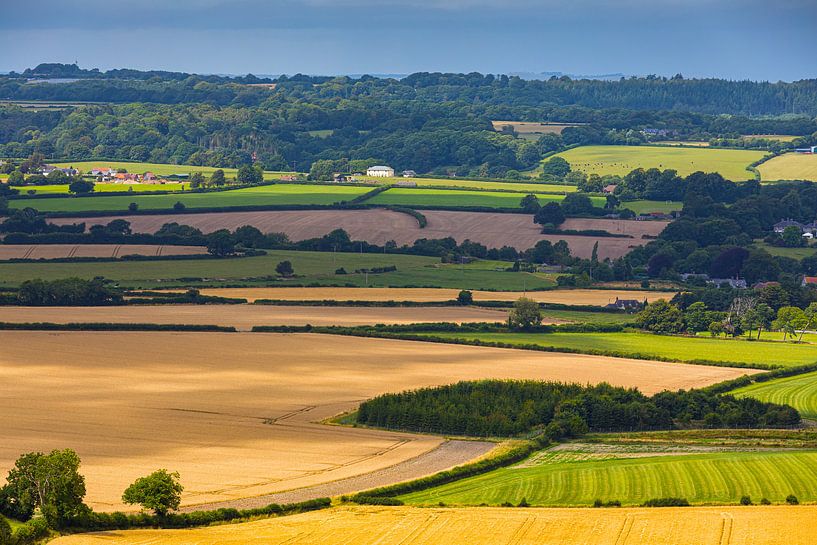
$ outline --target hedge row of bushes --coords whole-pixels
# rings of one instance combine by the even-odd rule
[[[8,244],[136,244],[202,246],[207,246],[207,239],[204,235],[185,237],[170,235],[159,235],[144,233],[118,234],[101,232],[91,233],[77,233],[56,232],[35,234],[21,233],[11,233],[5,236],[3,243]]]
[[[70,529],[84,531],[123,530],[131,528],[185,528],[208,525],[220,522],[226,522],[265,516],[281,516],[322,509],[330,507],[332,501],[328,498],[320,498],[302,502],[281,505],[273,503],[263,507],[250,509],[243,509],[225,508],[208,511],[197,511],[186,513],[172,513],[162,516],[148,514],[102,513],[91,512],[83,519],[77,520],[75,525]]]
[[[231,326],[187,324],[111,323],[57,323],[45,322],[23,323],[0,322],[0,330],[22,330],[87,331],[171,331],[194,332],[237,332],[236,328]]]
[[[360,204],[377,195],[386,191],[392,187],[389,185],[384,185],[382,186],[378,186],[371,190],[354,198],[349,201],[343,201],[342,203],[344,207],[350,205],[354,206]]]
[[[227,256],[221,256],[209,254],[198,254],[166,255],[154,256],[146,255],[130,254],[119,257],[72,257],[50,258],[39,258],[35,259],[27,258],[13,258],[6,260],[0,260],[0,263],[86,263],[130,261],[177,261],[196,260],[219,259],[234,259],[246,257],[255,257],[267,254],[262,250],[249,249],[241,253]]]
[[[545,437],[541,437],[533,440],[527,441],[500,454],[434,474],[420,479],[372,489],[354,495],[349,498],[356,503],[365,503],[369,498],[378,497],[387,498],[428,489],[469,477],[481,474],[522,461],[536,450],[546,447],[551,441]]]
[[[422,229],[426,227],[428,222],[426,216],[414,209],[406,207],[394,205],[387,205],[383,208],[393,211],[410,215],[414,217],[417,220],[419,228]]]
[[[189,214],[223,212],[256,211],[319,210],[354,209],[362,210],[372,208],[370,205],[351,204],[344,202],[327,205],[256,205],[200,207],[179,209],[172,208],[146,209],[140,209],[133,211],[123,209],[102,211],[64,211],[43,213],[48,217],[52,218],[65,217],[96,217],[117,216],[125,214],[130,215],[153,215],[170,213],[175,214]]]
[[[750,375],[745,375],[735,379],[721,382],[702,389],[716,393],[724,393],[756,383],[762,383],[777,379],[799,375],[817,371],[817,363],[794,367],[779,368],[762,374]]]
[[[565,235],[590,236],[600,238],[635,238],[631,235],[616,233],[611,233],[607,231],[591,229],[585,230],[561,229],[555,228],[543,227],[541,231],[542,234]]]

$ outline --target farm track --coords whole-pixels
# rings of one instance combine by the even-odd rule
[[[432,450],[416,457],[385,468],[361,475],[313,486],[267,495],[186,507],[182,511],[192,511],[206,509],[232,508],[243,509],[263,507],[271,503],[283,504],[304,501],[317,498],[349,494],[433,474],[467,462],[484,455],[494,448],[494,443],[478,441],[447,440]],[[385,452],[378,452],[372,456],[380,456]]]
[[[168,222],[183,223],[209,232],[224,228],[232,230],[244,225],[252,225],[264,232],[284,232],[294,241],[323,236],[334,229],[341,228],[347,231],[353,240],[365,240],[379,245],[393,239],[398,245],[413,244],[416,239],[453,237],[459,242],[469,239],[483,244],[490,248],[499,248],[506,245],[522,250],[532,247],[540,240],[565,240],[575,256],[590,258],[595,243],[599,241],[599,258],[620,257],[633,248],[649,242],[642,235],[657,236],[669,222],[659,221],[632,221],[601,219],[568,219],[561,229],[582,230],[592,229],[630,235],[634,238],[620,238],[549,234],[541,234],[541,227],[533,223],[531,215],[498,213],[427,210],[421,211],[429,223],[424,229],[420,229],[416,219],[409,215],[382,209],[362,210],[264,211],[256,212],[227,212],[192,214],[127,215],[93,218],[57,218],[50,221],[60,225],[83,222],[89,226],[100,223],[105,224],[117,218],[128,220],[134,231],[152,233]]]
[[[212,545],[443,545],[459,544],[484,545],[740,545],[813,545],[817,539],[817,530],[813,522],[817,516],[817,506],[783,506],[601,509],[484,508],[431,508],[343,506],[333,509],[245,523],[183,530],[141,530],[67,536],[55,540],[52,545],[145,545],[154,543]]]

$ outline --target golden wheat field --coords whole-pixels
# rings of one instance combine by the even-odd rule
[[[348,301],[398,301],[435,302],[457,299],[458,289],[430,288],[357,288],[335,287],[305,287],[277,288],[201,288],[201,294],[226,297],[243,298],[251,302],[261,299],[288,301],[316,301],[325,300]],[[617,298],[644,300],[651,302],[661,299],[671,299],[675,294],[671,292],[664,292],[629,290],[571,289],[565,290],[530,291],[526,292],[472,291],[474,301],[514,301],[523,296],[539,302],[572,305],[605,305],[612,302]]]
[[[128,255],[159,256],[176,255],[195,255],[207,253],[206,247],[199,246],[147,245],[87,244],[54,244],[32,245],[21,244],[23,245],[0,245],[0,260],[19,259],[50,259],[74,257],[87,257],[116,258]]]
[[[119,323],[186,324],[231,326],[241,330],[250,330],[253,326],[274,325],[354,326],[380,324],[403,324],[425,322],[501,322],[507,319],[507,311],[455,306],[427,308],[409,307],[329,307],[250,305],[141,305],[137,306],[87,307],[4,307],[1,321],[16,323],[48,322],[53,323]]]
[[[53,541],[53,545],[144,545],[158,543],[168,544],[227,545],[261,544],[270,545],[373,545],[378,544],[427,545],[744,545],[813,545],[817,540],[817,506],[762,506],[756,507],[633,508],[617,509],[523,509],[517,508],[423,509],[403,507],[345,507],[247,523],[186,530],[151,530],[119,531],[63,537]]]
[[[360,401],[381,393],[479,378],[566,380],[640,387],[645,393],[703,386],[744,375],[747,370],[589,356],[312,334],[0,331],[0,418],[4,423],[0,452],[0,475],[4,475],[21,452],[73,447],[79,453],[88,488],[87,503],[99,510],[121,508],[120,494],[134,479],[162,467],[181,472],[185,505],[226,501],[312,486],[379,470],[427,453],[441,444],[443,438],[326,425],[315,423],[356,407]]]

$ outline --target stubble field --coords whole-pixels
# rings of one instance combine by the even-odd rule
[[[288,545],[365,545],[388,544],[415,545],[447,545],[459,543],[473,545],[722,545],[730,544],[757,545],[812,545],[817,537],[813,522],[817,514],[817,506],[731,507],[588,509],[517,509],[500,508],[456,509],[392,507],[344,507],[283,518],[189,530],[144,530],[68,536],[54,541],[53,545],[142,545],[154,543],[212,545],[243,545],[247,544]]]
[[[118,258],[128,255],[155,256],[182,255],[201,255],[207,253],[207,248],[200,246],[150,245],[84,244],[52,244],[32,245],[22,244],[20,245],[0,245],[0,260],[23,259],[47,259],[93,257],[102,258]]]
[[[757,167],[763,181],[790,180],[804,180],[817,181],[817,154],[809,154],[788,153],[775,157],[763,163]]]
[[[184,505],[226,501],[317,485],[382,469],[429,452],[443,442],[437,437],[321,425],[315,423],[355,407],[361,401],[381,393],[481,378],[523,378],[591,383],[607,381],[615,385],[639,387],[645,393],[703,386],[741,376],[744,370],[575,355],[549,354],[487,348],[309,334],[89,332],[0,332],[0,383],[0,417],[5,424],[0,445],[0,475],[6,472],[20,453],[57,448],[75,448],[83,461],[82,472],[86,475],[89,505],[101,510],[121,508],[120,493],[136,478],[161,467],[180,471],[185,488]]]
[[[240,330],[250,330],[253,326],[274,325],[352,326],[382,324],[406,324],[424,322],[501,322],[507,319],[507,311],[454,306],[429,308],[413,307],[344,307],[245,305],[159,305],[99,307],[4,307],[0,321],[18,323],[50,322],[55,323],[129,323],[188,324],[233,326]]]
[[[250,302],[261,299],[297,301],[317,301],[324,300],[347,301],[403,301],[428,302],[449,301],[457,298],[459,290],[455,289],[423,288],[396,288],[294,287],[292,288],[206,288],[201,290],[202,294],[246,299]],[[670,300],[675,294],[671,292],[583,289],[552,290],[520,292],[514,291],[472,291],[474,301],[501,301],[512,302],[523,296],[538,302],[571,305],[584,305],[601,306],[613,302],[616,298],[644,300],[651,302],[661,299]]]

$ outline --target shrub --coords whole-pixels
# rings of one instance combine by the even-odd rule
[[[787,504],[792,505],[798,505],[799,501],[797,497],[791,494],[787,496],[785,500]]]
[[[530,505],[527,501],[526,498],[523,497],[522,499],[517,506],[520,507],[530,507]]]
[[[462,305],[471,305],[473,302],[473,295],[471,291],[463,290],[459,292],[457,299],[458,303]]]
[[[177,201],[173,206],[173,209],[177,211],[180,211],[185,210],[186,206],[181,201]]]
[[[123,502],[129,504],[140,504],[143,508],[153,510],[156,515],[163,516],[170,510],[179,509],[183,487],[179,481],[179,472],[170,473],[163,468],[147,476],[139,478],[125,490],[122,496]]]
[[[752,505],[752,501],[750,497],[751,496],[745,495],[741,497],[739,502],[741,506],[742,505],[747,506]]]
[[[281,276],[285,277],[289,277],[294,274],[294,270],[290,261],[285,260],[280,262],[276,266],[276,273]]]
[[[351,499],[354,503],[366,505],[395,506],[401,506],[405,503],[397,498],[389,497],[367,496],[363,495],[354,495]]]
[[[760,504],[763,505],[771,505],[771,501],[769,500],[765,497],[763,497],[762,499],[761,497]]]
[[[656,498],[650,499],[646,501],[641,505],[644,507],[685,507],[691,505],[686,498],[667,497],[665,498]]]
[[[138,203],[135,202],[131,202],[128,206],[128,210],[132,212],[137,211],[138,209]]]
[[[342,267],[339,268],[335,270],[335,272],[336,275],[346,275],[347,273],[347,271]]]
[[[604,502],[600,499],[596,499],[593,504],[593,507],[598,508],[621,507],[621,502],[618,500],[612,500]]]

